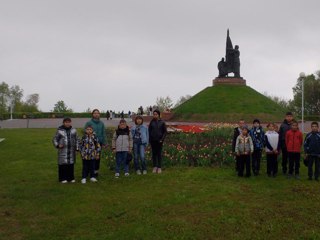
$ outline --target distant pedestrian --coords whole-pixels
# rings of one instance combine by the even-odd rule
[[[86,183],[86,179],[90,172],[90,181],[93,182],[97,182],[95,171],[95,166],[96,160],[100,158],[101,147],[98,139],[95,135],[93,131],[93,127],[89,125],[85,128],[85,133],[81,140],[79,145],[81,157],[82,157],[82,178],[81,183],[84,184]]]
[[[107,109],[106,116],[107,120],[109,120],[111,116],[109,111]]]
[[[124,168],[125,176],[129,176],[129,168],[128,155],[131,154],[133,145],[132,136],[128,126],[125,120],[121,119],[117,128],[113,135],[112,142],[112,148],[113,150],[116,154],[116,169],[115,176],[117,179],[120,175],[120,169],[122,165]]]
[[[288,152],[286,147],[285,138],[287,131],[291,129],[291,124],[293,120],[293,115],[291,112],[287,112],[285,118],[285,119],[281,125],[279,131],[279,139],[281,147],[282,159],[282,171],[285,176],[287,174],[288,166]]]
[[[265,145],[265,149],[267,161],[267,173],[269,177],[275,177],[277,176],[278,168],[278,160],[277,160],[280,149],[279,135],[275,130],[275,124],[270,122],[267,126],[268,130],[265,134],[265,139],[264,141]]]
[[[257,119],[256,118],[253,122],[253,126],[251,130],[250,131],[250,135],[252,139],[254,148],[254,150],[252,154],[252,169],[254,176],[255,176],[259,175],[260,167],[260,163],[262,156],[262,151],[264,147],[264,133],[263,129],[260,124],[260,121]]]
[[[237,156],[235,150],[237,137],[241,134],[243,127],[245,127],[245,125],[246,125],[244,120],[242,119],[240,119],[238,125],[238,127],[234,128],[233,138],[232,143],[232,151],[235,155],[235,168],[237,172],[239,168],[239,156]]]
[[[298,126],[298,122],[294,121],[292,121],[291,125],[291,129],[286,132],[286,137],[285,139],[289,162],[289,171],[288,178],[291,178],[293,175],[293,170],[296,177],[294,178],[299,179],[300,160],[301,154],[301,149],[303,142],[303,135],[301,131],[299,130]]]
[[[167,132],[167,128],[165,123],[160,117],[160,111],[156,109],[156,110],[153,111],[153,118],[150,122],[148,129],[149,133],[149,140],[151,147],[152,151],[153,169],[153,173],[159,173],[159,175],[162,171],[162,149],[163,145]]]
[[[250,156],[254,149],[252,139],[249,134],[249,131],[247,127],[243,127],[241,134],[237,137],[236,142],[235,150],[236,154],[239,158],[239,163],[238,176],[243,177],[244,175],[244,167],[246,170],[246,177],[250,177],[251,175],[250,162]]]
[[[123,110],[120,114],[120,118],[123,119],[124,119],[124,112]]]
[[[146,148],[149,141],[149,136],[148,129],[143,123],[143,117],[138,115],[135,119],[135,124],[132,128],[131,131],[133,139],[134,162],[135,170],[138,175],[142,175],[140,173],[147,174],[147,168],[145,158],[145,148]]]
[[[70,182],[75,183],[74,172],[74,166],[76,159],[76,152],[78,149],[78,138],[76,129],[71,126],[72,122],[70,118],[64,118],[63,123],[57,130],[55,135],[52,140],[53,144],[58,150],[58,172],[59,182],[64,183]]]
[[[84,128],[85,130],[87,126],[92,126],[95,136],[97,137],[102,148],[106,147],[106,134],[105,127],[104,123],[100,120],[100,112],[98,109],[94,109],[92,112],[92,119],[86,123]],[[99,158],[94,159],[95,163],[95,177],[97,178],[99,173],[100,165],[101,152],[100,151]]]
[[[114,113],[111,109],[110,111],[110,120],[112,120],[114,116]]]
[[[320,158],[320,135],[318,122],[312,122],[311,125],[311,132],[309,132],[306,136],[304,143],[304,150],[305,152],[308,165],[308,180],[312,180],[313,176],[316,181],[319,181],[319,176],[320,164],[319,166]],[[315,165],[314,173],[313,171],[313,165]]]

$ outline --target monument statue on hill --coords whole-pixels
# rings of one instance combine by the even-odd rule
[[[239,47],[237,44],[234,49],[232,43],[230,36],[229,35],[229,28],[227,32],[226,47],[226,52],[225,61],[223,57],[222,59],[218,64],[219,73],[219,77],[228,77],[229,72],[230,73],[234,73],[234,77],[240,78],[240,54]]]
[[[226,51],[225,58],[222,58],[220,62],[219,60],[218,67],[219,73],[218,77],[214,80],[213,81],[213,85],[220,84],[229,84],[242,85],[246,85],[246,81],[240,76],[240,55],[239,46],[237,45],[233,46],[229,33],[229,29],[227,30],[226,47]],[[234,73],[233,77],[227,75],[230,73]]]

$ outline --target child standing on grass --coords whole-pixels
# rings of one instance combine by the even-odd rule
[[[101,147],[98,139],[95,135],[93,131],[93,127],[89,125],[85,128],[85,134],[82,138],[80,142],[80,151],[82,159],[82,178],[81,183],[84,184],[86,183],[86,179],[90,172],[90,181],[93,182],[97,182],[97,180],[95,177],[95,165],[96,161],[95,160],[99,158],[101,150]]]
[[[277,160],[279,152],[281,146],[279,140],[279,135],[275,130],[275,124],[270,122],[267,126],[268,130],[265,134],[265,139],[264,141],[265,145],[265,149],[267,161],[267,173],[269,177],[276,177],[278,170],[278,160]]]
[[[278,132],[279,134],[279,139],[281,147],[282,161],[282,171],[285,176],[287,173],[288,157],[288,153],[285,140],[287,131],[291,129],[291,125],[293,120],[293,115],[291,112],[287,112],[285,118],[285,119],[282,124],[281,124]]]
[[[232,151],[235,155],[235,170],[238,171],[239,167],[239,156],[237,156],[235,150],[237,137],[241,134],[242,130],[245,125],[245,121],[242,119],[240,119],[238,125],[238,127],[234,128],[234,131],[232,145]]]
[[[264,133],[263,129],[260,124],[260,121],[257,119],[256,118],[253,122],[253,126],[251,130],[250,131],[250,135],[252,139],[254,147],[254,150],[252,154],[252,169],[254,176],[258,176],[259,175],[260,167],[260,163],[262,155],[262,151],[264,146]]]
[[[150,122],[148,129],[149,133],[149,140],[151,147],[152,151],[153,169],[153,173],[156,173],[161,174],[162,170],[161,168],[162,166],[162,151],[163,145],[167,132],[167,128],[165,123],[160,117],[160,111],[156,109],[156,110],[153,111],[153,118]]]
[[[145,157],[145,149],[147,145],[149,140],[149,136],[148,129],[144,124],[143,126],[143,120],[142,116],[137,116],[135,119],[135,125],[131,130],[132,135],[133,139],[134,159],[134,164],[137,175],[141,175],[141,170],[144,175],[148,173],[147,172]],[[139,162],[139,158],[140,158],[141,164],[141,166]]]
[[[311,125],[311,132],[307,134],[304,143],[304,149],[308,163],[308,179],[312,181],[313,173],[313,162],[315,166],[314,174],[315,181],[319,181],[319,172],[320,168],[319,164],[320,158],[320,135],[318,122],[312,122]]]
[[[125,176],[129,176],[129,164],[127,161],[128,154],[132,151],[133,143],[132,136],[128,126],[127,127],[126,121],[123,119],[121,119],[119,125],[117,129],[113,135],[112,142],[112,148],[115,153],[116,153],[116,171],[115,176],[117,179],[120,175],[120,169],[123,164],[124,168]]]
[[[291,178],[293,175],[293,171],[295,171],[295,177],[296,179],[300,179],[299,175],[300,161],[300,155],[301,149],[303,142],[303,135],[301,131],[299,131],[298,124],[298,122],[294,121],[292,121],[291,125],[291,129],[287,131],[285,139],[286,144],[286,148],[288,152],[289,166],[289,171],[288,178]]]
[[[85,130],[88,125],[92,126],[95,136],[98,138],[99,142],[101,145],[101,147],[106,147],[106,137],[105,126],[103,122],[100,118],[100,112],[98,109],[94,109],[92,112],[92,119],[86,123],[84,128]],[[100,154],[99,157],[92,161],[95,161],[95,171],[94,169],[95,174],[95,178],[99,177],[98,176],[99,171],[100,167]]]
[[[250,167],[250,154],[254,151],[252,139],[249,134],[249,131],[247,127],[243,127],[241,134],[237,137],[236,142],[235,150],[236,154],[239,158],[239,163],[238,176],[243,177],[244,167],[245,164],[246,172],[246,177],[250,177],[251,176]]]
[[[76,129],[71,126],[71,118],[64,118],[63,123],[57,130],[55,135],[53,138],[53,144],[58,150],[58,170],[59,182],[64,183],[70,182],[75,183],[74,174],[74,166],[76,159],[76,152],[78,149],[78,140],[77,133]]]

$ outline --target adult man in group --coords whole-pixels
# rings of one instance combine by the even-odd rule
[[[281,146],[282,158],[282,171],[285,176],[287,174],[288,166],[288,154],[285,139],[287,131],[291,129],[291,125],[293,120],[293,115],[291,112],[287,112],[284,120],[280,127],[279,132],[279,141]]]

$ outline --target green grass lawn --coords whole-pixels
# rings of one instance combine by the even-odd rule
[[[242,118],[249,122],[256,118],[260,118],[262,122],[273,121],[281,121],[286,111],[286,110],[276,103],[262,94],[247,86],[219,85],[212,87],[208,87],[203,90],[179,106],[174,111],[174,119],[177,120],[200,121],[227,122],[236,122]]]
[[[30,239],[34,240],[65,239],[227,239],[320,239],[320,183],[306,180],[306,168],[301,165],[301,180],[288,180],[283,175],[273,179],[261,176],[248,179],[236,177],[232,168],[194,168],[180,167],[168,168],[160,175],[137,176],[133,174],[127,178],[114,179],[112,172],[108,169],[105,161],[102,162],[100,179],[98,183],[89,183],[85,185],[79,184],[81,168],[80,160],[76,165],[77,184],[61,184],[57,182],[56,153],[50,142],[55,129],[20,129],[18,130],[0,130],[0,137],[7,139],[0,143],[0,212],[1,216],[0,227],[0,239]]]

